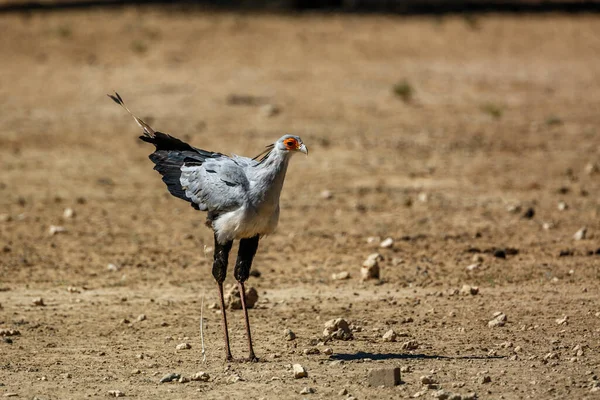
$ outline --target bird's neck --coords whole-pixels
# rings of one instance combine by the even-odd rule
[[[255,188],[256,192],[264,194],[264,196],[261,196],[263,201],[272,202],[278,202],[280,193],[284,182],[291,153],[283,151],[274,148],[270,153],[265,160],[260,163],[257,167],[257,176]]]

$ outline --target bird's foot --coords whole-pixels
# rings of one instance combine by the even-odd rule
[[[252,353],[245,361],[253,363],[255,363],[259,362],[259,358],[257,357]]]
[[[231,354],[230,353],[226,355],[226,362],[234,362],[235,360]]]

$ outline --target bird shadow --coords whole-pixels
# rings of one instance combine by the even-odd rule
[[[370,359],[375,361],[382,360],[405,359],[427,359],[450,360],[482,360],[501,359],[506,358],[501,356],[478,356],[474,355],[458,356],[429,355],[425,354],[388,353],[356,352],[358,353],[340,353],[330,356],[330,360],[337,360],[350,361],[366,359]]]

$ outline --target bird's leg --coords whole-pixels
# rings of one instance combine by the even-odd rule
[[[238,283],[244,315],[248,341],[249,353],[249,361],[254,362],[258,361],[258,359],[255,355],[253,350],[250,326],[246,304],[246,297],[244,283],[249,277],[252,262],[257,250],[259,241],[259,237],[258,235],[251,238],[240,240],[238,255],[234,271],[234,275]]]
[[[218,286],[222,316],[222,323],[224,335],[225,345],[226,361],[230,361],[233,360],[230,349],[226,314],[223,290],[223,283],[226,277],[229,254],[233,243],[232,241],[227,242],[224,244],[219,243],[215,234],[215,242],[214,259],[212,273],[217,282]]]

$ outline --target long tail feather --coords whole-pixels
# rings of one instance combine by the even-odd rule
[[[155,131],[146,123],[135,115],[128,109],[120,95],[115,91],[114,95],[107,94],[113,101],[122,107],[133,117],[135,121],[142,129],[145,136],[152,138],[155,136]]]

